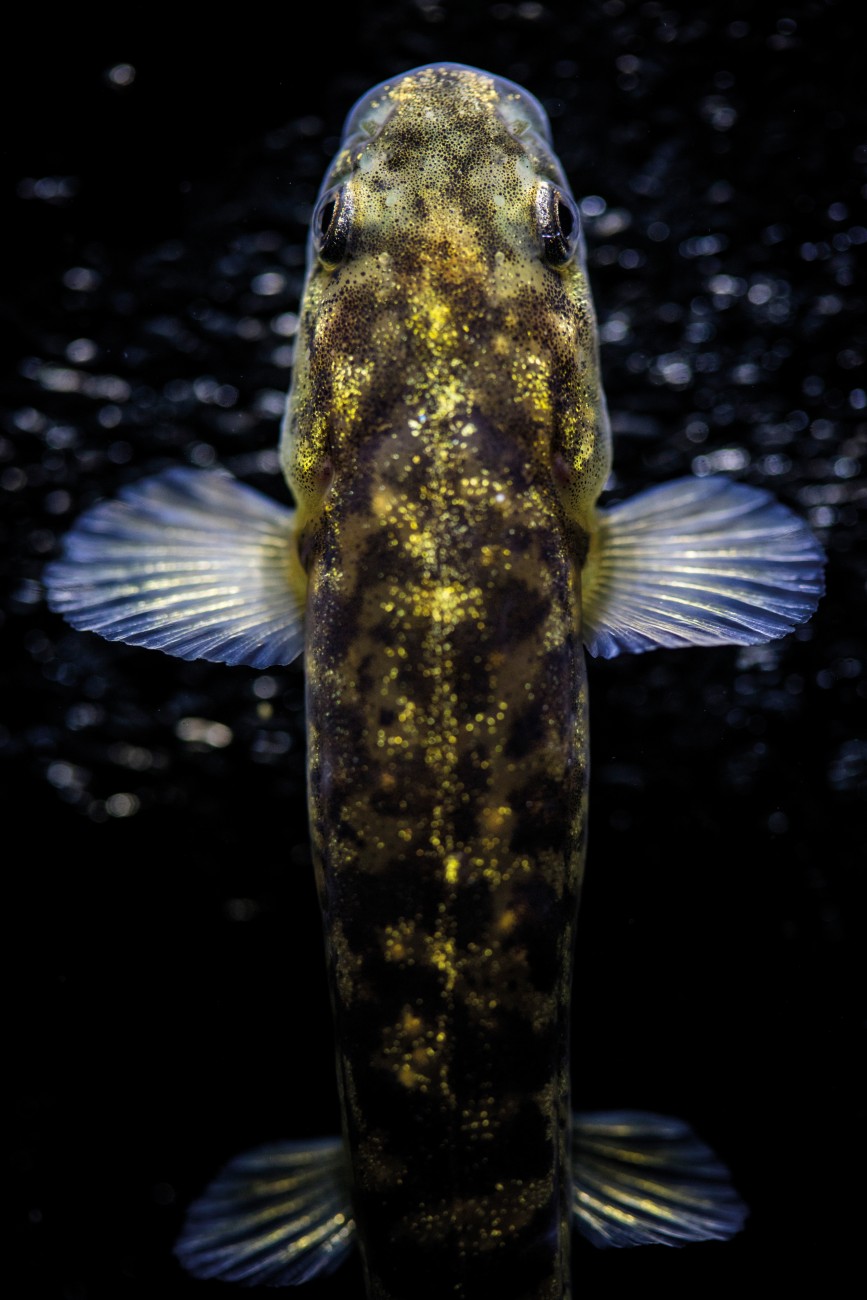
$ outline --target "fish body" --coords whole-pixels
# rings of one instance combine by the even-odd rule
[[[584,645],[601,656],[673,645],[764,642],[809,617],[822,591],[822,554],[806,527],[765,493],[723,479],[677,480],[603,512],[597,504],[610,467],[610,440],[577,207],[555,156],[542,107],[522,88],[478,70],[447,63],[414,70],[373,90],[354,107],[312,219],[310,261],[280,456],[297,508],[288,512],[222,474],[177,469],[145,480],[82,518],[46,579],[50,602],[77,626],[179,655],[266,666],[305,654],[310,820],[335,1025],[344,1137],[321,1143],[277,1143],[233,1161],[192,1209],[177,1253],[197,1275],[294,1285],[335,1266],[356,1239],[360,1243],[369,1297],[558,1298],[570,1294],[570,1233],[575,1226],[600,1245],[729,1237],[746,1214],[718,1161],[681,1122],[633,1112],[572,1117],[569,1072],[569,1015],[574,937],[586,837],[588,746]]]
[[[359,105],[323,192],[332,225],[346,219],[348,247],[336,267],[314,258],[300,327],[299,364],[284,433],[284,462],[303,510],[310,481],[306,650],[310,817],[328,951],[347,1137],[354,1163],[354,1205],[374,1294],[439,1296],[459,1284],[460,1294],[511,1293],[517,1259],[525,1273],[519,1294],[562,1296],[567,1280],[570,1209],[568,1035],[571,964],[583,849],[587,739],[579,577],[552,459],[580,455],[605,478],[608,433],[598,382],[592,313],[579,260],[553,276],[541,259],[538,210],[573,201],[538,129],[538,107],[517,88],[463,68],[423,69]],[[525,347],[513,347],[518,321]]]
[[[562,1295],[568,1260],[568,1023],[571,961],[583,846],[586,734],[583,658],[577,638],[578,597],[554,503],[534,487],[534,464],[522,455],[503,457],[496,478],[511,500],[520,487],[525,502],[508,523],[491,499],[488,455],[498,439],[480,424],[474,432],[447,424],[433,431],[422,454],[410,433],[386,435],[323,531],[311,563],[307,663],[310,822],[324,920],[347,1136],[355,1172],[354,1204],[369,1270],[387,1295],[408,1295],[423,1243],[425,1264],[414,1294],[436,1296],[459,1277],[468,1296],[504,1282],[516,1237],[535,1288],[526,1294]],[[431,464],[445,452],[449,467],[437,477]],[[426,498],[422,485],[436,476],[441,489]],[[366,513],[373,497],[381,498],[380,512]],[[345,567],[347,550],[362,563]]]

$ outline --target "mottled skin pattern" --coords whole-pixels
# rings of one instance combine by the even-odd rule
[[[608,431],[598,374],[594,318],[579,249],[560,266],[545,261],[540,215],[554,192],[569,195],[539,105],[517,87],[474,70],[446,64],[417,70],[375,91],[353,110],[318,213],[282,451],[285,470],[298,500],[301,555],[309,576],[307,668],[311,822],[330,969],[346,1134],[353,1163],[354,1201],[370,1296],[401,1300],[452,1297],[561,1297],[569,1293],[569,994],[585,829],[587,733],[584,666],[580,640],[580,568],[608,463]]]

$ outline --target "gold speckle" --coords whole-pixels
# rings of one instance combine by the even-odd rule
[[[577,260],[555,271],[540,257],[534,205],[539,185],[559,172],[542,134],[516,129],[536,112],[519,95],[509,107],[496,80],[470,70],[429,68],[395,80],[363,108],[366,136],[343,147],[325,185],[348,189],[353,225],[352,257],[335,266],[311,265],[300,318],[293,381],[281,452],[305,537],[311,822],[339,1014],[361,1000],[372,1041],[339,1043],[357,1188],[363,1196],[398,1186],[417,1154],[440,1178],[443,1160],[485,1152],[520,1101],[497,1074],[499,1036],[517,1016],[550,1047],[565,990],[537,992],[532,975],[538,943],[525,885],[536,881],[563,903],[562,933],[546,936],[568,970],[569,902],[577,893],[583,820],[583,723],[575,713],[583,662],[566,654],[580,622],[571,529],[581,533],[607,473],[607,429],[596,367],[594,326],[583,269]],[[501,1250],[551,1196],[552,1179],[504,1180],[484,1194],[407,1205],[401,1231],[428,1245],[449,1241],[465,1256]],[[398,1108],[446,1116],[458,1152],[401,1150],[399,1131],[371,1134],[358,1099],[369,1094],[371,1070]],[[462,1062],[489,1053],[491,1078],[456,1078]],[[550,467],[554,447],[572,474],[555,485]],[[560,1088],[538,1100],[553,1127]],[[560,816],[563,830],[556,848],[546,846]],[[527,718],[526,744],[512,745]],[[468,939],[468,913],[478,920]]]

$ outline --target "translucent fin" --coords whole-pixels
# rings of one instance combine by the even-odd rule
[[[174,1251],[184,1268],[199,1278],[218,1278],[247,1285],[294,1286],[337,1268],[351,1248],[355,1227],[351,1212],[346,1161],[340,1138],[304,1143],[276,1142],[231,1160],[191,1208]]]
[[[303,615],[306,581],[294,541],[294,513],[220,471],[175,467],[123,489],[118,499],[98,504],[79,519],[65,539],[62,558],[47,567],[44,578],[49,604],[75,627],[135,645],[156,648],[183,659],[202,659],[261,668],[290,662],[303,650]]]
[[[708,1239],[727,1239],[742,1229],[748,1210],[730,1184],[728,1170],[683,1121],[645,1112],[620,1111],[574,1115],[573,1146],[573,1210],[577,1229],[597,1246],[626,1246],[650,1244],[677,1246]]]
[[[807,526],[767,492],[720,477],[682,479],[650,489],[599,514],[582,580],[584,639],[590,654],[610,658],[622,652],[641,652],[658,647],[717,644],[756,644],[780,637],[811,616],[823,591],[824,554]]]

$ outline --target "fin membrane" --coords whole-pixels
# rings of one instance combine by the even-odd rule
[[[658,647],[717,644],[756,644],[780,637],[811,616],[823,591],[824,555],[808,526],[766,492],[722,477],[681,479],[651,489],[600,513],[581,581],[585,644],[592,655],[609,658],[623,652],[641,652]]]
[[[336,1138],[310,1142],[276,1142],[235,1158],[221,1172],[191,1208],[174,1251],[184,1268],[199,1278],[217,1278],[249,1285],[296,1285],[337,1268],[351,1248],[355,1227],[351,1212],[348,1173],[342,1140]]]
[[[303,613],[306,583],[294,539],[295,514],[221,471],[176,467],[124,488],[117,500],[99,503],[81,517],[65,538],[63,556],[47,568],[44,577],[49,606],[77,628],[96,632],[108,639],[161,650],[183,659],[201,659],[262,668],[291,662],[303,649]]]
[[[730,1183],[728,1170],[683,1121],[646,1112],[616,1111],[593,1114],[578,1114],[573,1117],[573,1210],[576,1228],[595,1245],[620,1247],[649,1244],[679,1246],[702,1240],[730,1238],[741,1229],[748,1212]]]

